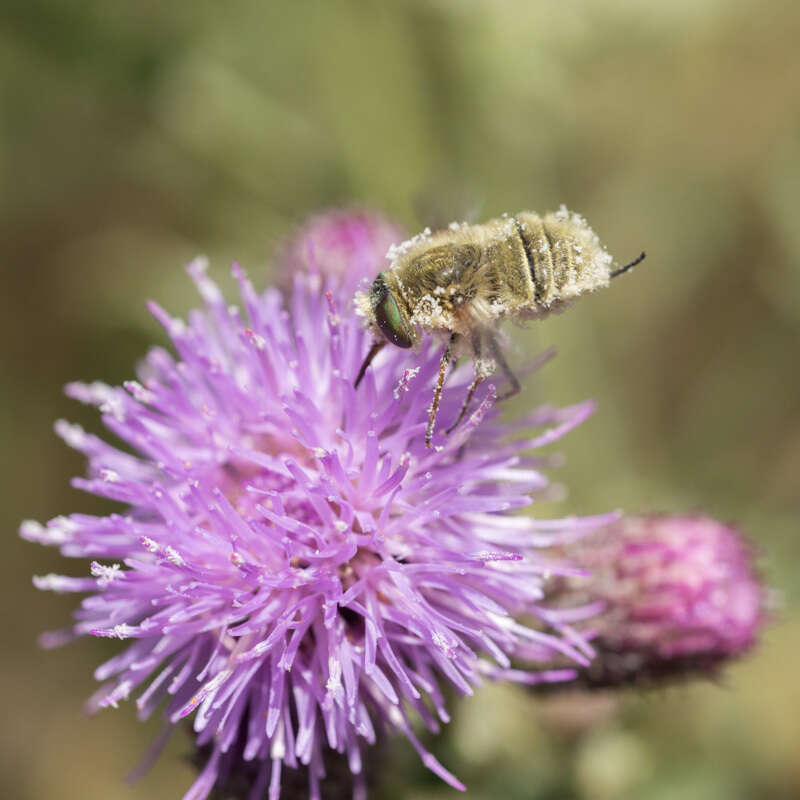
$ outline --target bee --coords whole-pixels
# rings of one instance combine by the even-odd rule
[[[357,388],[372,360],[388,342],[400,348],[412,348],[420,341],[420,332],[445,334],[447,338],[428,419],[425,442],[431,447],[445,374],[452,359],[468,354],[474,361],[474,377],[455,422],[446,431],[447,435],[460,424],[480,383],[499,368],[511,386],[498,400],[518,394],[521,385],[506,361],[496,333],[503,319],[539,319],[564,309],[577,297],[609,285],[610,280],[628,271],[644,259],[645,253],[625,266],[614,269],[613,260],[585,219],[563,207],[543,215],[526,211],[513,216],[506,215],[483,224],[451,223],[447,229],[433,233],[428,229],[388,251],[391,266],[376,277],[369,290],[356,293],[356,311],[365,317],[375,339],[354,382]]]

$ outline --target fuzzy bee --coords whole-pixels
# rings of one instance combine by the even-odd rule
[[[500,400],[518,393],[521,385],[507,364],[497,337],[497,329],[503,318],[537,319],[562,309],[578,296],[609,285],[610,279],[624,273],[643,260],[644,253],[627,265],[613,270],[612,258],[583,218],[563,208],[542,216],[531,211],[503,217],[478,225],[452,223],[448,229],[433,233],[428,230],[389,250],[390,267],[376,277],[370,289],[356,294],[356,310],[365,317],[375,338],[356,379],[357,388],[373,358],[388,342],[402,348],[412,348],[419,340],[421,331],[448,335],[426,430],[426,445],[431,448],[436,417],[447,367],[452,359],[467,353],[473,357],[475,374],[456,420],[446,433],[450,433],[463,420],[478,385],[499,367],[511,385]]]

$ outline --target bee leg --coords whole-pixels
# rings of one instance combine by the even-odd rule
[[[457,428],[466,414],[477,388],[484,379],[485,376],[478,371],[478,366],[481,356],[481,340],[480,335],[472,335],[472,344],[474,360],[476,367],[476,372],[456,420],[446,431],[447,436]]]
[[[472,399],[479,384],[484,380],[484,376],[476,375],[473,380],[469,388],[456,421],[445,431],[448,436],[452,431],[456,429],[463,419],[466,414]]]
[[[521,389],[520,382],[511,370],[506,361],[501,348],[495,336],[491,334],[487,334],[486,339],[492,356],[499,366],[504,375],[511,384],[511,388],[503,394],[498,396],[498,401],[507,399],[519,393]]]
[[[435,421],[440,402],[441,394],[447,367],[452,358],[454,346],[457,339],[458,334],[453,333],[442,356],[438,378],[434,393],[433,401],[430,408],[428,421],[425,438],[425,444],[427,448],[432,448],[432,439],[434,431]]]
[[[360,368],[358,375],[354,383],[354,388],[357,389],[365,374],[367,369],[374,358],[387,343],[384,341],[375,341],[373,344]]]

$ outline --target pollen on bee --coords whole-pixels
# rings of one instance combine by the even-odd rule
[[[506,213],[479,226],[453,221],[444,229],[432,234],[429,228],[388,250],[392,265],[378,276],[396,301],[409,328],[418,328],[427,333],[450,335],[443,359],[435,400],[430,408],[426,445],[431,447],[446,361],[472,350],[478,380],[487,377],[489,363],[502,369],[512,388],[511,393],[519,392],[519,383],[504,360],[496,330],[505,318],[540,319],[570,302],[610,283],[612,258],[584,219],[562,205],[558,210],[541,215],[527,210],[514,215]],[[366,292],[356,294],[356,302],[374,333],[380,327]],[[375,353],[385,343],[377,341],[364,363],[361,375]],[[463,419],[475,388],[471,389],[458,420]],[[480,351],[492,351],[493,360],[481,360]],[[390,342],[399,343],[387,335]]]

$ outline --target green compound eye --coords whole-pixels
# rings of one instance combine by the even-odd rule
[[[385,337],[393,344],[402,348],[410,348],[414,345],[409,335],[408,329],[396,301],[388,289],[383,284],[379,302],[374,307],[375,322]]]

